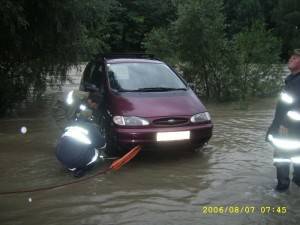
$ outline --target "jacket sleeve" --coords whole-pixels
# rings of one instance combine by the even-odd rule
[[[296,75],[298,77],[294,77],[295,75],[289,75],[285,81],[284,93],[285,92],[292,97],[294,101],[290,104],[287,104],[281,101],[278,101],[276,108],[274,119],[272,123],[267,132],[266,138],[270,133],[275,135],[278,133],[280,125],[286,126],[287,124],[286,120],[285,120],[287,112],[292,109],[299,108],[300,108],[300,75]]]
[[[280,125],[283,125],[284,117],[287,111],[287,109],[283,103],[279,101],[276,106],[276,108],[274,118],[267,132],[267,137],[269,133],[270,134],[274,134],[274,135],[278,134],[279,129]]]
[[[289,86],[286,91],[291,94],[292,97],[293,95],[294,101],[291,107],[296,107],[300,106],[300,75],[297,75],[297,79],[296,77],[291,84]]]
[[[270,126],[267,131],[266,135],[265,140],[268,141],[268,135],[271,134],[275,135],[278,134],[279,128],[281,124],[282,126],[284,119],[284,117],[287,111],[287,105],[280,100],[279,99],[276,106],[274,118]],[[283,89],[284,92],[286,92],[286,88],[288,87],[288,83],[291,78],[291,75],[289,75],[285,80],[285,86]]]

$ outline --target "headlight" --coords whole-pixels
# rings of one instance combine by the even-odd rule
[[[73,90],[69,92],[66,99],[67,104],[70,105],[72,104],[74,100],[73,99]]]
[[[203,112],[205,113],[200,113],[193,115],[190,119],[191,122],[194,123],[209,121],[211,120],[210,114],[207,112]]]
[[[65,136],[71,137],[76,140],[85,144],[91,144],[91,140],[88,137],[88,131],[85,129],[81,127],[77,126],[66,127],[66,131],[62,136],[62,137]]]
[[[293,97],[285,92],[282,92],[280,95],[281,101],[282,101],[288,104],[292,104],[294,101]]]
[[[275,138],[270,134],[269,136],[268,134],[268,138],[273,144],[273,145],[280,149],[289,150],[295,150],[300,148],[300,141],[284,139],[280,138]]]
[[[296,111],[288,111],[287,116],[291,119],[296,121],[300,121],[300,113]]]
[[[121,126],[144,126],[149,125],[149,122],[145,119],[133,116],[129,117],[121,116],[114,116],[113,119],[114,123]]]

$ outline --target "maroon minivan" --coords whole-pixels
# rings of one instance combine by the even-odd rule
[[[87,65],[83,74],[80,86],[80,90],[86,90],[87,85],[96,85],[102,95],[104,100],[102,106],[103,118],[101,126],[104,127],[107,143],[108,152],[115,154],[125,149],[126,150],[135,145],[150,146],[163,146],[174,143],[177,147],[180,144],[186,145],[186,148],[195,149],[202,147],[211,138],[213,125],[209,114],[204,106],[183,78],[170,67],[161,61],[156,59],[151,55],[143,54],[120,54],[118,55],[109,55],[98,57]]]

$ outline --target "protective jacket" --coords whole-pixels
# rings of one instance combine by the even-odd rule
[[[300,138],[300,121],[295,120],[291,116],[298,112],[300,116],[300,73],[292,74],[288,76],[285,80],[285,86],[280,96],[280,99],[277,104],[274,119],[267,133],[267,134],[277,135],[279,130],[280,125],[281,126],[287,127],[289,136],[294,136],[292,137]]]
[[[83,170],[96,163],[99,154],[98,150],[103,148],[105,145],[105,141],[104,137],[100,132],[100,128],[94,118],[95,112],[87,106],[86,102],[89,94],[90,93],[78,91],[71,91],[67,97],[67,102],[68,106],[67,117],[70,121],[69,126],[65,128],[65,130],[63,134],[59,140],[56,149],[56,156],[59,161],[68,169],[74,171]]]

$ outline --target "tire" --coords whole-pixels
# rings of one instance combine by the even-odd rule
[[[206,144],[207,143],[202,143],[202,144],[197,146],[193,146],[193,145],[189,147],[191,148],[187,149],[192,153],[199,154],[202,150]]]
[[[108,140],[111,138],[108,138],[106,144],[107,142],[106,150],[105,150],[107,155],[112,157],[116,156],[120,156],[121,153],[120,152],[118,145],[111,140]]]
[[[113,157],[116,156],[120,156],[122,153],[120,146],[117,144],[116,137],[113,136],[110,129],[108,125],[106,124],[104,127],[104,133],[106,141],[106,148],[105,153],[109,156]]]

